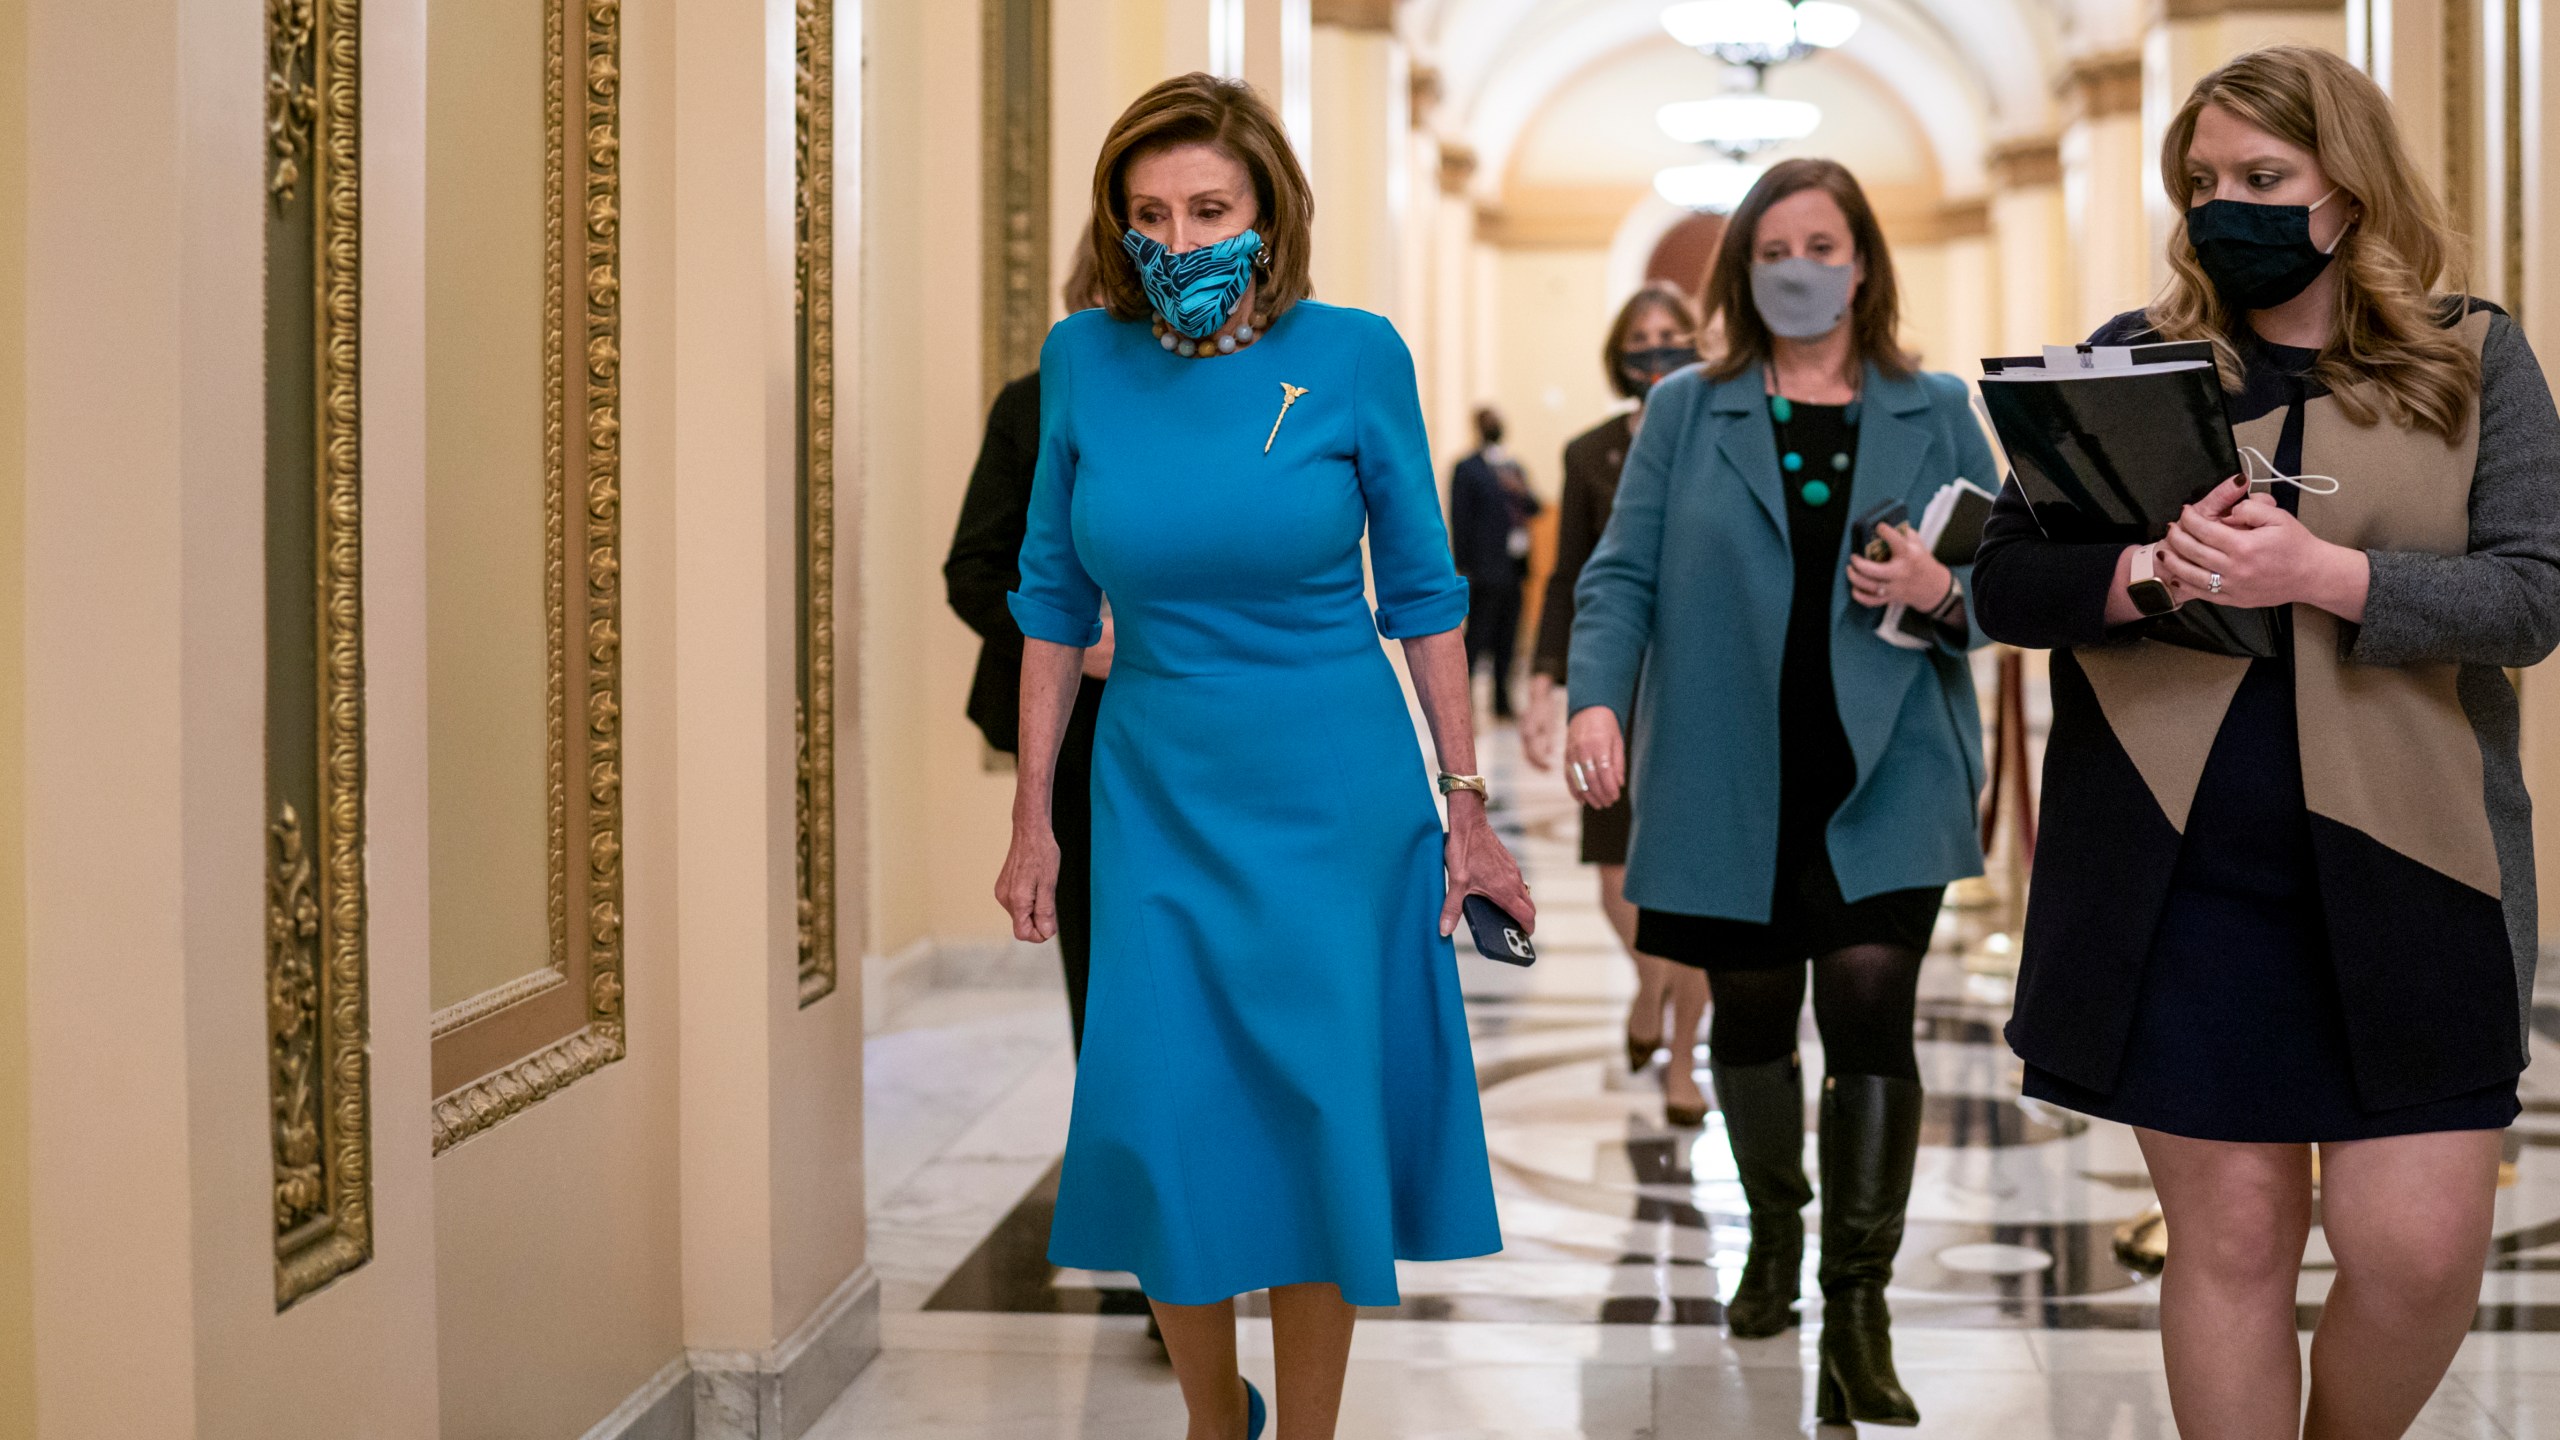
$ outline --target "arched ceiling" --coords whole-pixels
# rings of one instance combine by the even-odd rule
[[[2050,83],[2058,67],[2057,21],[2044,0],[1853,0],[1869,20],[1842,53],[1890,89],[1923,128],[1949,195],[1977,194],[1985,187],[1984,156],[1994,140],[2050,134],[2056,121]],[[1537,115],[1585,71],[1662,33],[1659,16],[1668,0],[1407,0],[1399,27],[1440,75],[1444,109],[1438,125],[1444,135],[1468,145],[1479,159],[1474,185],[1481,199],[1494,200],[1523,136]]]
[[[1654,118],[1662,104],[1711,96],[1723,89],[1722,66],[1659,34],[1592,64],[1557,89],[1522,133],[1512,152],[1506,186],[1577,187],[1613,183],[1646,188],[1660,168],[1712,159],[1711,153],[1663,135]],[[1929,138],[1896,94],[1851,58],[1823,54],[1772,72],[1767,91],[1774,96],[1817,103],[1823,110],[1823,124],[1811,137],[1766,151],[1762,159],[1818,154],[1843,161],[1871,188],[1937,194],[1941,180]]]

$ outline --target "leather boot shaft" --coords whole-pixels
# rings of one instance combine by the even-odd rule
[[[1740,1339],[1774,1336],[1795,1323],[1805,1236],[1801,1211],[1813,1195],[1803,1164],[1804,1097],[1800,1065],[1792,1059],[1752,1066],[1711,1065],[1711,1077],[1750,1213],[1751,1243],[1745,1268],[1726,1313],[1729,1330]]]
[[[1827,1077],[1820,1109],[1818,1149],[1822,1183],[1822,1247],[1818,1274],[1825,1300],[1816,1414],[1824,1421],[1911,1425],[1920,1417],[1894,1369],[1886,1291],[1903,1234],[1922,1117],[1923,1092],[1916,1081],[1870,1076]]]

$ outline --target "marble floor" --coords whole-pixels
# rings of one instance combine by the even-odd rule
[[[1507,1249],[1491,1259],[1402,1266],[1400,1309],[1367,1313],[1358,1333],[1340,1433],[1344,1440],[1770,1438],[1811,1433],[1810,1330],[1767,1341],[1729,1341],[1719,1325],[1746,1239],[1742,1202],[1717,1115],[1700,1131],[1665,1126],[1656,1076],[1628,1074],[1617,1040],[1632,977],[1574,852],[1575,819],[1561,785],[1520,765],[1508,730],[1490,736],[1488,766],[1509,801],[1499,817],[1541,898],[1540,964],[1524,972],[1461,954]],[[1180,1436],[1182,1408],[1130,1277],[1049,1267],[1044,1242],[1074,1075],[1053,956],[1026,945],[945,958],[876,1023],[868,1057],[871,1255],[883,1279],[885,1352],[812,1433],[819,1440]],[[1892,1294],[1900,1371],[1927,1418],[1916,1434],[2027,1440],[2162,1440],[2174,1434],[2160,1373],[2155,1284],[2116,1262],[2111,1233],[2153,1198],[2130,1132],[2020,1099],[2018,1064],[1998,1039],[2009,996],[2009,943],[1996,909],[1948,912],[1923,981],[1921,1060],[1930,1100],[1907,1236]],[[2560,991],[2538,1008],[2534,1052],[2476,1330],[2414,1435],[2502,1440],[2560,1433],[2560,1070]],[[2332,1273],[2316,1232],[2300,1286],[2302,1326],[2314,1324]],[[1270,1379],[1268,1322],[1246,1322],[1246,1371]],[[1819,1042],[1807,1025],[1807,1070],[1819,1075]]]

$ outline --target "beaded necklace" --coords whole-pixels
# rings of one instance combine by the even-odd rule
[[[1775,426],[1781,466],[1789,481],[1797,485],[1799,497],[1809,507],[1819,509],[1834,496],[1836,480],[1850,470],[1853,460],[1849,451],[1835,451],[1829,458],[1829,474],[1806,475],[1807,458],[1793,441],[1792,424],[1795,413],[1795,404],[1782,395],[1770,395],[1770,412]],[[1855,427],[1854,401],[1849,411],[1849,426]]]
[[[1232,354],[1259,339],[1259,333],[1249,320],[1237,326],[1234,331],[1208,339],[1194,340],[1177,332],[1160,315],[1152,318],[1153,332],[1161,348],[1187,358],[1203,359]],[[1239,297],[1236,312],[1241,311],[1249,296]]]

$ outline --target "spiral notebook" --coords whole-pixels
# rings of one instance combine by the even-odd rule
[[[2162,539],[2181,511],[2242,470],[2210,344],[2201,341],[2133,346],[2053,346],[2040,357],[1989,357],[1980,391],[1983,407],[2010,460],[2014,480],[2047,538],[2065,542],[2145,544]],[[2191,600],[2174,613],[2138,622],[2140,634],[2169,643],[2230,655],[2264,657],[2277,654],[2276,612]]]

